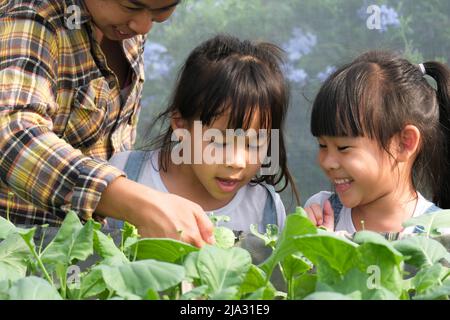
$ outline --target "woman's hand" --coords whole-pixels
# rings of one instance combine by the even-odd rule
[[[213,232],[213,225],[201,207],[195,203],[176,195],[160,192],[143,185],[122,177],[115,180],[106,188],[96,209],[96,213],[118,219],[125,220],[137,227],[139,234],[143,237],[171,238],[189,243],[198,247],[202,247],[206,243],[214,243]]]
[[[325,200],[323,211],[320,204],[313,204],[309,207],[305,208],[309,218],[316,226],[321,226],[325,227],[329,231],[334,231],[334,212],[332,208],[329,200]]]

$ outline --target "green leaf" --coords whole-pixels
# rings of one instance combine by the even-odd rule
[[[445,247],[444,247],[438,242],[432,239],[422,236],[413,236],[404,239],[393,242],[394,247],[399,251],[405,256],[406,262],[419,268],[427,266],[431,266],[443,259],[449,261],[449,255]]]
[[[0,244],[0,281],[7,280],[15,281],[16,280],[25,277],[27,269],[27,261],[30,256],[30,252],[28,247],[22,238],[20,234],[16,233],[12,233],[4,240]]]
[[[339,293],[335,292],[316,292],[307,296],[304,300],[350,300],[359,299],[361,295],[357,292],[355,292],[352,296]]]
[[[370,231],[361,231],[354,234],[353,241],[354,242],[360,245],[368,243],[376,244],[384,247],[390,251],[398,264],[402,261],[403,261],[403,257],[401,253],[397,250],[395,248],[387,239],[378,233]]]
[[[167,262],[174,263],[180,260],[187,255],[192,252],[198,251],[199,249],[193,246],[186,243],[171,239],[145,238],[147,239],[141,239],[134,243],[134,244],[127,248],[127,252],[129,252],[133,257],[136,252],[136,260],[152,259]]]
[[[330,267],[343,274],[352,267],[356,256],[356,249],[358,245],[342,237],[338,237],[331,233],[325,232],[319,234],[307,235],[294,237],[293,243],[297,250],[303,253],[305,257],[312,261],[319,269],[321,267],[318,264],[320,258],[326,260]]]
[[[424,293],[413,297],[414,300],[432,300],[443,299],[447,300],[450,295],[450,279],[449,279],[443,282],[443,284],[439,286],[433,287],[429,290],[428,290]]]
[[[82,277],[80,288],[80,299],[86,299],[98,295],[106,290],[106,284],[103,279],[103,276],[101,268],[93,268],[86,276]]]
[[[244,299],[247,300],[272,300],[275,298],[276,292],[275,288],[271,285],[267,285],[256,290],[250,295],[246,298]]]
[[[172,287],[178,284],[185,278],[184,267],[164,262],[152,260],[142,260],[124,264],[118,267],[101,266],[102,275],[105,282],[108,287],[113,290],[121,297],[128,299],[147,299],[149,290],[162,291]]]
[[[270,282],[267,282],[265,273],[261,269],[254,265],[251,265],[245,277],[243,282],[240,287],[240,291],[241,295],[243,295],[254,292],[259,289],[264,287],[265,289],[268,284],[271,286]]]
[[[128,260],[123,253],[115,244],[112,238],[106,235],[100,230],[94,230],[94,241],[93,243],[95,252],[97,252],[103,259],[107,259],[113,257],[117,257],[122,260],[125,264]]]
[[[426,291],[431,289],[436,286],[441,286],[440,281],[442,277],[448,269],[443,267],[440,263],[437,263],[432,266],[428,266],[420,270],[412,279],[411,283],[416,292],[416,295],[420,295],[425,293]]]
[[[347,272],[342,279],[342,280],[335,284],[327,287],[332,289],[337,292],[347,295],[349,295],[355,292],[359,292],[361,296],[360,299],[371,300],[385,299],[394,300],[398,299],[401,292],[395,293],[383,287],[381,281],[372,281],[371,274],[363,272],[356,268],[353,268]]]
[[[228,228],[224,227],[215,227],[214,230],[214,234],[215,242],[216,240],[215,246],[225,249],[233,247],[235,243],[235,236],[232,230]]]
[[[8,235],[14,232],[16,232],[16,228],[14,224],[7,220],[2,217],[0,217],[0,240],[5,239],[9,236]]]
[[[450,228],[450,210],[441,210],[443,211],[433,212],[434,213],[420,215],[419,217],[412,218],[403,223],[403,227],[416,226],[420,226],[424,227],[424,232],[430,233],[430,235],[435,236],[441,235],[436,229],[443,228]]]
[[[307,273],[301,275],[294,280],[294,298],[295,300],[299,300],[303,299],[307,296],[315,292],[316,288],[317,279],[317,275],[313,274],[309,274]]]
[[[287,256],[293,253],[298,251],[298,249],[294,243],[294,237],[298,236],[317,233],[317,229],[312,223],[309,219],[299,214],[292,214],[287,216],[284,229],[283,230],[275,248],[275,249],[271,255],[260,267],[265,271],[269,279],[276,265],[281,261]]]
[[[295,254],[288,255],[282,262],[282,266],[286,280],[289,281],[293,278],[302,274],[311,269],[312,269],[312,265],[306,261],[306,259],[299,254],[297,253],[293,253]]]
[[[84,261],[93,253],[93,241],[94,221],[89,219],[83,227],[78,217],[74,212],[70,211],[67,215],[54,239],[50,243],[44,250],[42,253],[42,261],[46,264],[48,264],[50,270],[54,269],[55,265],[60,264],[71,265],[73,260]]]
[[[251,259],[250,255],[246,250],[236,247],[229,249],[223,249],[213,246],[205,245],[199,252],[197,263],[197,268],[202,284],[207,284],[209,287],[212,294],[220,292],[227,288],[241,285],[251,264]]]
[[[231,286],[233,287],[228,287],[224,288],[221,290],[210,295],[210,300],[238,300],[239,298],[239,293],[238,286]]]
[[[402,266],[403,256],[399,251],[395,249],[393,245],[383,237],[376,233],[368,231],[357,232],[353,240],[361,245],[356,249],[357,253],[357,257],[355,260],[355,264],[366,276],[379,282],[378,286],[385,288],[393,292],[397,298],[400,295],[403,289],[402,284],[403,279],[402,274],[403,264]],[[366,299],[365,291],[361,290],[364,299]]]
[[[185,257],[184,265],[187,279],[200,279],[200,275],[197,268],[197,262],[198,260],[199,252],[193,252],[189,254],[188,254],[186,258]]]
[[[124,243],[126,248],[127,244],[131,244],[135,242],[139,237],[138,231],[136,227],[126,221],[124,221],[122,232],[122,243]]]
[[[62,298],[59,294],[57,290],[46,281],[44,279],[33,276],[30,276],[16,281],[12,286],[9,291],[9,298],[12,300],[62,300]]]
[[[9,292],[8,294],[10,287],[10,281],[8,280],[3,280],[5,281],[0,281],[0,300],[8,300],[9,298]]]

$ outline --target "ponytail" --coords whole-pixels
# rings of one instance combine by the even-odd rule
[[[438,206],[444,209],[450,208],[450,69],[442,63],[438,62],[428,62],[423,64],[427,75],[431,76],[437,82],[437,101],[439,105],[439,121],[442,134],[442,144],[443,142],[440,165],[436,168],[431,169],[433,170],[438,170],[435,175],[437,179],[435,186],[436,186],[433,190],[434,195],[433,200]]]

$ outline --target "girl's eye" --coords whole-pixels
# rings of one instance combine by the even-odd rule
[[[324,149],[322,148],[326,148],[326,145],[320,144],[319,143],[319,148]]]
[[[342,147],[338,147],[339,152],[340,151],[344,151],[350,147],[348,146],[344,146]]]
[[[122,6],[125,8],[130,11],[139,11],[143,9],[139,7],[134,7]]]

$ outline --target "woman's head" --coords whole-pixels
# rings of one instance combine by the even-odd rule
[[[174,11],[180,0],[85,0],[86,6],[92,17],[94,24],[102,33],[106,37],[111,40],[123,40],[138,35],[143,35],[149,32],[154,22],[162,22],[168,19]]]
[[[286,164],[286,158],[284,142],[282,131],[288,105],[288,86],[281,69],[282,59],[282,50],[272,44],[259,42],[242,41],[234,37],[223,35],[219,35],[204,42],[192,51],[182,69],[168,109],[161,114],[159,118],[172,118],[171,127],[164,133],[160,144],[166,156],[166,163],[172,147],[170,143],[173,130],[182,127],[192,131],[195,121],[199,121],[204,131],[211,128],[220,130],[233,129],[239,131],[260,133],[262,129],[268,138],[265,148],[267,152],[264,156],[272,157],[279,156],[279,170],[273,175],[264,175],[254,179],[254,182],[266,182],[274,185],[285,179],[284,188],[290,179]],[[262,163],[249,163],[249,156],[252,152],[247,136],[247,147],[245,151],[246,169],[241,166],[241,170],[256,173]],[[230,136],[224,137],[214,142],[228,145],[230,141]],[[279,139],[273,142],[270,138],[276,130],[279,134]],[[237,159],[243,159],[236,146],[234,153]],[[277,150],[278,155],[270,155],[273,149]],[[256,143],[261,147],[265,145],[261,140]],[[231,138],[236,141],[238,134]],[[276,144],[276,148],[272,148],[272,144]]]
[[[351,63],[342,67],[331,75],[322,86],[313,105],[311,124],[311,131],[314,136],[323,138],[362,137],[372,140],[395,160],[396,152],[400,152],[405,145],[403,140],[405,136],[413,135],[418,142],[414,146],[414,154],[409,157],[412,162],[413,185],[424,182],[426,187],[430,186],[439,204],[448,203],[448,197],[440,191],[448,187],[441,177],[448,173],[448,128],[448,114],[449,104],[448,95],[450,76],[447,67],[437,62],[429,62],[424,64],[427,74],[435,78],[438,88],[437,92],[427,81],[420,67],[392,53],[386,52],[372,51],[362,55]]]

